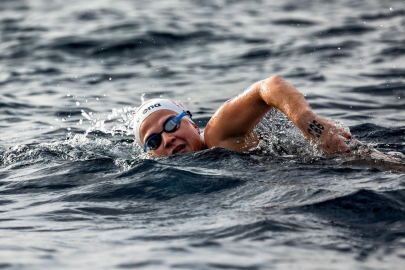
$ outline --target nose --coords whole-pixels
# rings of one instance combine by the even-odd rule
[[[173,134],[175,133],[170,133],[164,132],[161,134],[162,138],[162,143],[164,147],[165,148],[169,148],[176,139],[175,135]]]

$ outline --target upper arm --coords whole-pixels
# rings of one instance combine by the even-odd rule
[[[236,145],[242,146],[243,142],[248,145],[252,138],[253,127],[258,124],[260,120],[271,108],[263,99],[261,96],[261,91],[264,81],[259,81],[251,86],[249,90],[242,93],[228,101],[219,108],[209,122],[205,130],[205,141],[208,147],[219,146],[237,150]],[[254,139],[258,140],[253,134]]]

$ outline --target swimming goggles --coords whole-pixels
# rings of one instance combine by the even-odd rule
[[[164,132],[171,133],[177,131],[180,127],[181,118],[187,115],[187,114],[188,113],[184,112],[176,116],[171,118],[166,121],[163,125],[163,129],[160,133],[156,134],[152,134],[147,140],[145,144],[144,151],[145,153],[148,149],[151,150],[155,150],[159,148],[161,144],[162,140],[161,134]]]

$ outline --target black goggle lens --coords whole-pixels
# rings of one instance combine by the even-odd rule
[[[156,150],[160,146],[161,142],[161,132],[160,134],[156,134],[151,137],[148,141],[148,148],[152,150]],[[178,128],[176,119],[171,119],[164,125],[164,129],[163,131],[167,133],[171,133],[175,132]]]
[[[163,126],[163,130],[158,134],[155,134],[150,137],[147,141],[147,146],[145,146],[144,150],[146,153],[146,149],[155,150],[159,148],[162,141],[161,134],[164,132],[168,133],[172,133],[178,130],[180,126],[179,122],[182,117],[186,115],[187,114],[183,112],[183,113],[176,117],[174,117],[165,122]]]
[[[156,150],[160,146],[161,142],[161,135],[154,135],[148,142],[148,148],[152,150]]]
[[[171,133],[177,130],[177,119],[172,119],[174,118],[170,119],[169,120],[169,121],[165,123],[164,127],[164,131],[168,133]]]

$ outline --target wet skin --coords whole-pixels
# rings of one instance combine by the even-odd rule
[[[299,128],[306,139],[315,145],[319,146],[325,154],[337,154],[350,153],[350,150],[343,139],[350,140],[353,136],[343,128],[328,120],[314,113],[302,94],[293,86],[279,76],[276,75],[255,83],[246,91],[225,103],[216,112],[207,125],[204,135],[207,148],[218,147],[222,147],[238,151],[245,151],[250,149],[257,145],[258,141],[257,137],[253,130],[258,123],[271,108],[275,108],[281,111]]]
[[[181,120],[180,128],[176,131],[172,133],[163,132],[161,135],[162,137],[162,142],[158,149],[154,150],[147,150],[150,154],[161,157],[179,153],[184,153],[198,151],[205,148],[204,142],[200,135],[200,130],[196,125],[190,122],[184,117]],[[160,110],[150,115],[142,124],[140,130],[140,137],[143,145],[151,135],[159,133],[163,130],[163,124],[169,119],[178,115],[177,113],[169,110]]]
[[[206,148],[221,147],[237,151],[245,151],[253,148],[258,145],[259,140],[253,129],[271,108],[276,108],[283,112],[301,131],[304,136],[313,144],[319,146],[325,154],[342,154],[351,152],[345,141],[353,139],[351,134],[342,127],[314,113],[302,94],[293,86],[277,75],[256,83],[251,86],[249,91],[243,93],[223,104],[216,112],[208,123],[203,138],[200,137],[200,132],[197,126],[182,117],[180,129],[173,133],[162,133],[162,144],[157,150],[147,150],[151,154],[157,156],[166,156],[171,154],[198,151]],[[150,115],[140,127],[140,138],[143,143],[153,134],[162,131],[164,122],[178,114],[169,110],[160,110]]]

